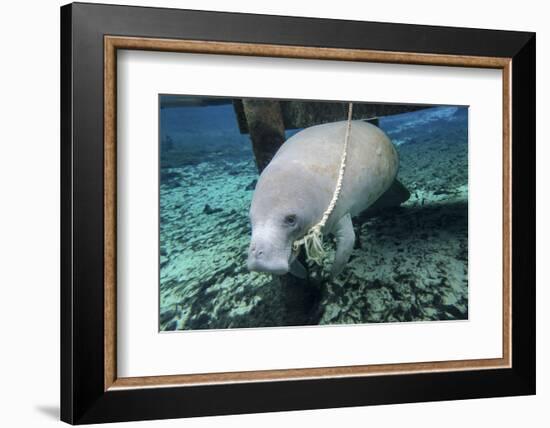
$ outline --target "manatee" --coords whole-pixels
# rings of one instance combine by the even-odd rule
[[[347,126],[347,120],[309,127],[295,134],[281,146],[260,176],[255,188],[250,209],[252,233],[247,262],[248,270],[282,275],[289,272],[301,278],[307,275],[305,268],[299,263],[293,250],[293,243],[301,238],[320,221],[333,196],[339,174]],[[349,259],[355,240],[355,236],[351,219],[378,201],[386,192],[399,202],[408,199],[409,193],[396,179],[399,161],[398,153],[388,137],[380,128],[363,121],[352,121],[348,143],[347,158],[341,189],[337,202],[323,229],[323,235],[333,234],[336,242],[336,250],[332,270],[333,277],[340,273]],[[380,206],[388,205],[378,202]]]

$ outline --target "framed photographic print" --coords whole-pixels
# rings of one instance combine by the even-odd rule
[[[75,3],[61,8],[62,191],[61,396],[62,420],[75,424],[531,394],[535,394],[535,35],[531,33]]]

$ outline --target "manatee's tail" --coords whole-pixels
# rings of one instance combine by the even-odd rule
[[[396,179],[395,179],[393,183],[383,195],[373,204],[368,208],[369,211],[373,211],[381,209],[386,208],[396,207],[407,201],[410,197],[410,193],[407,188]]]

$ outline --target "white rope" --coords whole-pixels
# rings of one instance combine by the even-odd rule
[[[297,240],[293,243],[293,248],[296,253],[300,246],[304,244],[307,258],[320,265],[326,253],[323,244],[323,229],[335,207],[341,191],[346,164],[347,156],[347,152],[351,130],[353,103],[349,102],[347,125],[338,178],[332,198],[320,221],[309,230],[301,239]]]

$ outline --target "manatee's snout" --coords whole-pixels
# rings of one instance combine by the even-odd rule
[[[264,239],[253,236],[248,253],[247,267],[251,271],[270,273],[277,275],[283,275],[289,272],[289,251],[280,248]]]

